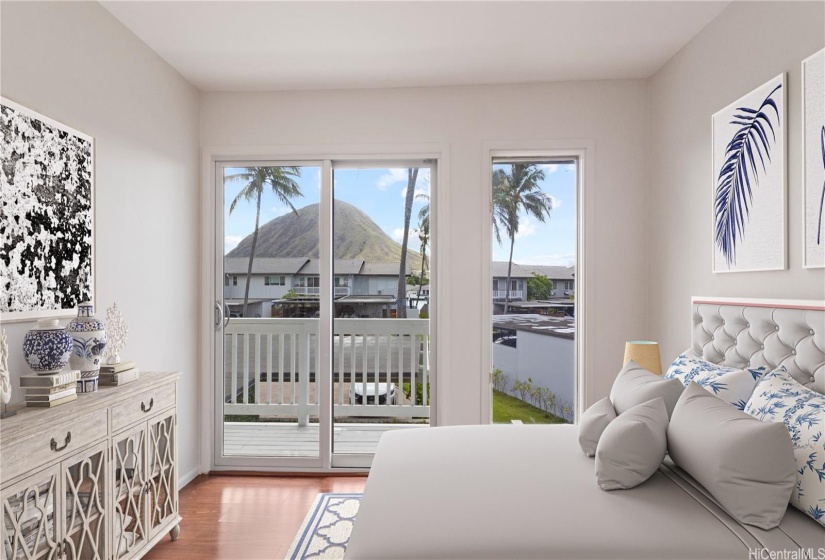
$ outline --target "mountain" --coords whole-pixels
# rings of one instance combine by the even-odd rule
[[[400,262],[401,246],[388,235],[365,213],[351,204],[336,200],[334,207],[334,259],[360,259],[373,262]],[[274,219],[260,226],[255,253],[255,257],[285,258],[290,257],[319,257],[319,231],[320,205],[317,203],[298,209],[298,217],[292,212]],[[249,257],[252,243],[252,233],[241,241],[226,257]],[[420,253],[408,250],[408,261],[413,272],[420,271],[421,261]]]

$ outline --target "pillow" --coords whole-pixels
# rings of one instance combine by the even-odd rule
[[[796,480],[793,446],[785,428],[781,424],[760,422],[751,416],[730,406],[694,383],[690,383],[675,407],[667,433],[669,455],[675,464],[686,471],[703,486],[729,514],[741,523],[768,529],[778,526],[784,515]]]
[[[692,381],[740,410],[743,410],[757,383],[767,371],[767,367],[749,368],[741,369],[714,364],[699,358],[690,357],[684,352],[673,363],[665,375],[665,379],[679,379],[685,387]]]
[[[803,386],[793,379],[783,366],[769,373],[760,381],[745,408],[745,412],[760,420],[771,422],[782,423],[789,434],[793,445],[796,470],[795,485],[789,502],[825,527],[825,438],[823,432],[825,421],[825,396]]]
[[[584,452],[589,458],[595,455],[597,444],[604,430],[617,416],[609,397],[605,397],[593,405],[584,412],[580,419],[578,429],[578,440],[581,447]]]
[[[669,417],[662,397],[658,397],[633,407],[620,415],[605,428],[597,445],[595,460],[597,482],[603,490],[627,489],[637,486],[647,480],[657,471],[665,456],[667,449],[666,435]]]
[[[637,405],[662,396],[669,417],[676,403],[684,388],[681,382],[675,379],[666,380],[660,376],[646,370],[640,366],[635,361],[630,360],[619,373],[613,384],[610,394],[610,399],[618,416]]]

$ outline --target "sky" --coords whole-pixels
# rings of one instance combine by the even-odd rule
[[[522,214],[514,251],[514,261],[522,264],[573,265],[575,260],[575,166],[571,164],[546,164],[544,168],[546,177],[541,183],[542,190],[554,198],[554,209],[549,220],[544,223]],[[404,204],[407,185],[407,169],[335,169],[334,174],[335,198],[352,204],[368,214],[390,237],[400,242],[403,235]],[[225,187],[224,221],[225,225],[224,251],[228,252],[253,231],[255,219],[255,202],[240,202],[230,215],[229,206],[245,183],[228,182]],[[293,201],[296,208],[320,202],[320,167],[301,167],[301,177],[297,179],[304,196]],[[269,191],[265,191],[262,204],[261,225],[288,212],[289,208],[281,202]],[[419,209],[427,202],[418,197],[414,200],[409,248],[418,252],[420,244],[415,231]],[[429,169],[420,169],[415,188],[416,194],[430,195]],[[504,240],[504,247],[499,246],[493,239],[493,259],[507,261],[510,243]],[[230,175],[240,170],[227,168],[226,175]]]

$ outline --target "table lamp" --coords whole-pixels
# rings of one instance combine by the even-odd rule
[[[631,360],[635,362],[645,369],[658,375],[662,375],[661,361],[658,342],[650,341],[627,341],[625,347],[624,364]]]

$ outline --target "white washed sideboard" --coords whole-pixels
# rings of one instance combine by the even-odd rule
[[[2,549],[0,555],[3,560],[102,560],[139,558],[168,533],[174,541],[179,533],[178,485],[177,396],[178,373],[142,373],[138,381],[117,387],[101,387],[97,393],[79,394],[76,401],[50,409],[25,407],[16,415],[0,421],[0,505],[2,509]]]

